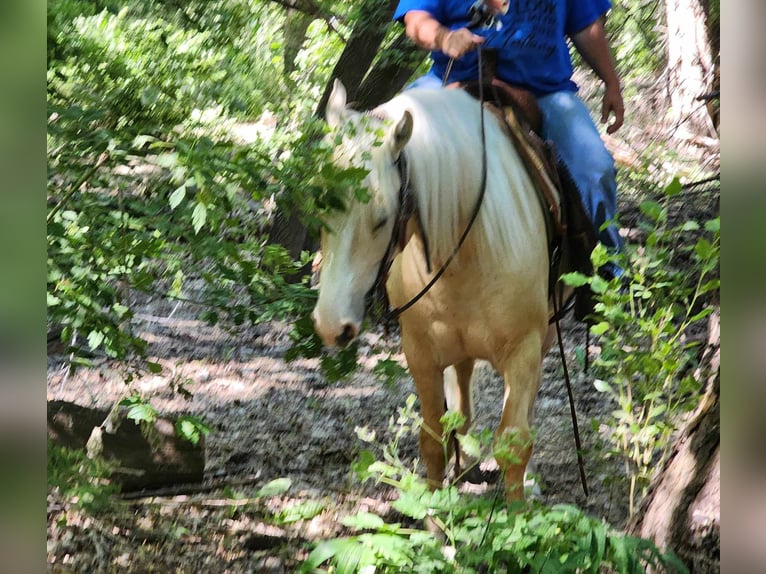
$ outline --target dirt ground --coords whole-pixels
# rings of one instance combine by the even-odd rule
[[[211,327],[196,319],[199,309],[190,304],[151,298],[141,302],[135,321],[136,332],[149,341],[149,355],[163,366],[162,373],[134,380],[130,388],[142,392],[161,413],[200,415],[212,429],[205,443],[205,482],[211,488],[204,492],[130,499],[95,517],[83,514],[54,492],[48,493],[48,572],[294,572],[306,555],[309,542],[344,534],[341,517],[366,509],[385,514],[393,494],[385,485],[359,484],[352,475],[350,466],[362,444],[354,432],[357,425],[374,429],[381,442],[388,440],[388,420],[415,390],[410,377],[402,378],[393,388],[384,386],[372,372],[377,360],[390,356],[404,364],[395,334],[386,339],[380,330],[363,334],[359,370],[347,381],[332,384],[323,378],[317,360],[284,361],[290,325],[274,323],[236,330]],[[586,455],[585,462],[590,495],[585,498],[579,481],[571,419],[559,352],[555,345],[545,359],[543,380],[536,404],[535,428],[538,434],[533,460],[542,502],[549,504],[568,501],[620,528],[628,515],[626,489],[607,477],[621,475],[621,465],[592,450],[596,438],[590,423],[611,411],[575,357],[575,349],[585,346],[585,328],[569,316],[562,324],[566,353]],[[54,350],[48,356],[48,400],[68,400],[85,406],[109,408],[129,391],[120,366],[104,358],[94,360],[94,367],[67,374],[66,357]],[[499,421],[503,382],[487,363],[478,363],[474,377],[475,429],[494,428]],[[306,501],[318,501],[324,508],[312,518],[278,526],[269,516]],[[254,495],[269,480],[287,476],[292,484],[284,495],[260,498]],[[629,161],[635,161],[647,146],[637,147],[629,130],[621,142]],[[400,454],[408,462],[417,457],[417,437],[411,436],[401,444]],[[169,381],[184,381],[193,398],[187,400],[169,391]],[[621,206],[629,227],[632,207]]]
[[[415,390],[408,375],[392,387],[384,385],[372,371],[378,360],[390,357],[405,365],[396,333],[386,338],[380,328],[361,335],[360,369],[345,382],[327,382],[316,359],[285,362],[290,325],[277,322],[233,331],[196,320],[199,309],[189,304],[151,298],[141,303],[135,321],[136,332],[149,341],[148,355],[164,367],[161,374],[142,377],[127,386],[121,366],[105,358],[95,359],[93,367],[68,374],[66,357],[53,349],[48,358],[48,400],[64,400],[91,407],[108,408],[131,390],[140,391],[162,414],[195,414],[212,428],[205,444],[204,492],[130,499],[97,516],[84,515],[53,491],[48,496],[48,571],[57,572],[294,572],[307,554],[308,543],[345,534],[342,517],[364,509],[390,515],[393,492],[385,485],[357,482],[350,468],[362,444],[354,430],[359,425],[375,430],[381,445],[390,439],[389,419]],[[589,497],[585,496],[580,485],[571,419],[560,354],[555,344],[545,359],[542,383],[536,403],[535,429],[538,434],[532,461],[541,500],[548,504],[567,501],[621,529],[629,512],[625,483],[613,479],[622,473],[621,465],[594,449],[596,435],[591,422],[605,419],[612,407],[594,387],[592,374],[585,373],[574,352],[585,348],[585,326],[568,315],[561,327],[584,448]],[[502,381],[488,363],[478,362],[474,375],[475,431],[497,427],[502,401]],[[321,504],[321,512],[309,519],[278,525],[269,517],[301,504]],[[284,495],[258,498],[254,495],[267,481],[287,477],[292,484]],[[417,437],[412,435],[400,444],[400,455],[408,463],[418,457]],[[193,398],[187,400],[170,390],[170,382],[183,382]],[[590,357],[598,353],[597,341],[591,342]],[[680,202],[679,217],[689,212]]]
[[[282,356],[289,347],[288,325],[275,323],[239,332],[228,332],[194,320],[196,308],[159,301],[149,301],[138,317],[138,330],[151,342],[150,353],[163,367],[163,373],[133,383],[162,413],[191,413],[203,417],[211,429],[205,445],[207,484],[227,482],[242,500],[235,502],[222,486],[201,494],[135,499],[113,514],[86,518],[53,496],[49,501],[49,568],[55,572],[113,571],[208,572],[290,572],[304,554],[304,542],[341,534],[340,518],[364,508],[385,512],[392,493],[384,485],[361,485],[353,479],[349,468],[362,444],[354,432],[357,425],[374,429],[382,442],[387,442],[389,418],[415,389],[408,376],[391,389],[371,372],[377,360],[392,355],[404,365],[403,355],[397,354],[397,336],[384,341],[380,331],[363,335],[362,368],[346,382],[329,383],[323,379],[317,360],[298,360],[287,364]],[[602,480],[616,469],[604,467],[601,457],[586,457],[586,470],[591,493],[586,499],[580,486],[570,413],[558,350],[553,348],[544,362],[544,378],[536,405],[536,427],[539,434],[533,461],[543,502],[571,502],[617,526],[626,518],[625,493]],[[67,377],[64,356],[49,356],[48,400],[65,400],[93,407],[109,408],[128,391],[119,368],[104,359],[91,368]],[[563,325],[579,420],[586,447],[592,435],[589,422],[606,408],[574,356],[574,346],[584,346],[584,327],[568,318]],[[502,400],[502,381],[488,363],[478,363],[475,374],[476,430],[497,426]],[[326,510],[312,519],[281,527],[268,525],[267,513],[306,499],[323,501]],[[287,476],[293,483],[284,496],[248,501],[269,480]],[[185,380],[193,398],[189,401],[168,391],[170,379]],[[401,453],[407,462],[417,457],[417,438],[412,436],[402,444]]]

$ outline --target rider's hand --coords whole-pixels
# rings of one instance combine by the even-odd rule
[[[606,85],[602,105],[601,123],[605,123],[609,120],[610,114],[614,114],[614,120],[608,125],[606,130],[608,134],[612,134],[620,128],[624,120],[624,104],[619,84],[614,85]]]
[[[484,38],[473,33],[466,28],[461,28],[446,32],[441,39],[440,46],[440,50],[445,54],[451,58],[458,59],[466,53],[475,49],[480,44],[484,42]]]

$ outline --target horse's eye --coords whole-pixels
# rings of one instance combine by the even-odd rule
[[[384,227],[387,223],[389,218],[385,217],[384,217],[375,224],[372,230],[373,232],[374,233],[378,231]]]

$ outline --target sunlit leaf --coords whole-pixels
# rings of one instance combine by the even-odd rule
[[[192,214],[192,222],[195,233],[198,233],[205,223],[207,219],[207,209],[204,203],[200,202],[196,204]]]
[[[272,480],[258,490],[255,496],[258,497],[268,497],[280,495],[286,492],[290,488],[292,481],[290,478],[285,477]]]

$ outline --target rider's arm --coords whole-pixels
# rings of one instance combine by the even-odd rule
[[[621,91],[620,81],[613,61],[604,29],[603,20],[599,18],[588,26],[571,36],[572,42],[583,58],[604,83],[605,89],[602,107],[602,122],[607,122],[610,113],[614,113],[614,121],[607,128],[607,132],[611,134],[622,125],[624,117],[624,106]]]
[[[484,40],[481,36],[475,35],[466,28],[462,28],[455,30],[450,30],[442,25],[428,12],[413,10],[406,13],[403,18],[407,36],[414,41],[418,47],[432,51],[441,51],[451,58],[458,58],[467,52],[473,49]]]

